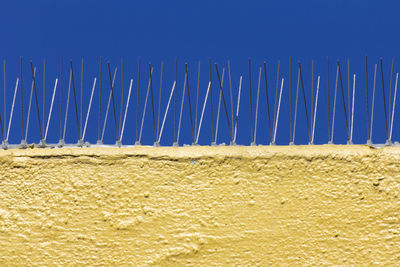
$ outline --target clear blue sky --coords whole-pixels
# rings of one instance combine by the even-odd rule
[[[42,106],[43,58],[47,59],[46,88],[46,115],[48,110],[55,78],[59,76],[59,57],[64,55],[64,97],[68,86],[68,60],[73,59],[77,92],[80,92],[80,61],[83,56],[85,61],[84,80],[84,119],[94,76],[98,77],[99,56],[103,56],[103,104],[108,97],[109,83],[106,62],[110,61],[112,68],[118,66],[116,86],[116,109],[119,117],[120,95],[120,59],[125,60],[124,78],[125,100],[130,79],[135,80],[123,143],[133,144],[135,138],[137,64],[138,56],[142,58],[140,114],[142,110],[149,73],[149,61],[154,65],[153,83],[155,108],[157,113],[160,70],[161,60],[165,62],[164,71],[162,111],[163,115],[174,78],[174,59],[178,58],[178,109],[184,81],[184,63],[188,62],[192,110],[194,116],[197,79],[197,63],[201,60],[200,98],[198,106],[202,105],[208,81],[208,57],[221,68],[227,67],[227,60],[231,61],[233,90],[235,106],[240,74],[244,76],[239,120],[238,143],[250,144],[248,57],[252,59],[253,113],[255,109],[259,66],[266,60],[267,66],[271,109],[274,101],[277,60],[281,60],[280,79],[285,78],[277,140],[277,144],[288,144],[289,137],[289,57],[293,57],[292,80],[293,97],[297,80],[297,62],[301,61],[308,108],[311,103],[311,60],[315,59],[314,93],[318,74],[322,77],[316,127],[316,143],[328,142],[326,91],[326,55],[330,60],[331,112],[332,110],[336,60],[341,62],[344,87],[347,97],[347,81],[346,58],[350,57],[350,74],[357,74],[356,87],[354,142],[363,144],[366,139],[365,92],[365,73],[364,56],[369,55],[369,89],[372,96],[373,65],[382,56],[388,105],[391,58],[395,57],[395,73],[399,70],[398,50],[400,46],[398,10],[400,5],[397,1],[207,1],[40,1],[4,1],[0,10],[0,48],[2,59],[7,59],[7,116],[9,117],[15,81],[19,73],[19,55],[24,57],[24,107],[27,111],[31,81],[29,59],[38,69],[37,83],[40,107]],[[382,98],[380,70],[378,66],[373,142],[383,143],[386,137]],[[257,143],[269,143],[264,87],[261,86]],[[336,143],[345,143],[346,135],[341,97],[338,93],[335,138]],[[307,135],[302,98],[299,98],[299,108],[296,143],[307,143]],[[21,134],[19,93],[10,136],[10,143],[19,143]],[[88,127],[87,140],[94,143],[97,139],[97,90]],[[53,117],[50,125],[49,142],[58,142],[59,99],[56,95]],[[153,132],[151,106],[149,101],[142,143],[153,144]],[[77,142],[74,107],[71,101],[67,134],[69,142]],[[181,143],[191,143],[191,133],[186,98]],[[30,142],[38,142],[39,136],[35,104],[31,112]],[[200,138],[200,143],[211,143],[209,110],[208,106]],[[162,141],[165,146],[173,142],[172,109],[170,111]],[[229,142],[229,137],[224,111],[221,108],[219,142]],[[110,112],[105,141],[111,143],[115,138],[114,121]],[[213,100],[215,117],[218,101],[218,91],[215,69],[213,65]],[[393,140],[400,139],[397,107],[393,133]],[[224,88],[229,112],[230,110],[228,79],[225,75]]]

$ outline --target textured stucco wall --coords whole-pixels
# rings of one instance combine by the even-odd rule
[[[206,265],[227,265],[308,264],[313,265],[336,264],[379,264],[400,265],[400,148],[373,149],[366,146],[298,146],[294,147],[199,147],[161,148],[139,147],[127,148],[49,149],[9,150],[0,152],[0,265],[42,265],[65,264],[88,265],[101,264],[174,265],[183,264]]]

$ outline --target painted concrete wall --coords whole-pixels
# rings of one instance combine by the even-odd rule
[[[335,264],[379,264],[400,265],[400,148],[372,149],[366,146],[300,146],[296,147],[200,147],[160,148],[140,147],[117,149],[110,148],[9,150],[0,152],[0,265],[42,265],[65,264],[88,265],[100,264],[173,265],[183,264],[204,265],[227,265],[308,264],[312,265]]]

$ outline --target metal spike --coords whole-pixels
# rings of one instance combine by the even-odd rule
[[[317,81],[316,95],[315,99],[315,103],[313,115],[312,135],[311,142],[312,146],[314,144],[315,130],[316,118],[318,103],[319,92],[320,80],[320,76],[318,76]]]
[[[344,110],[344,114],[346,126],[347,142],[348,144],[350,140],[349,125],[348,120],[346,112],[346,105],[345,101],[343,85],[342,80],[340,65],[339,61],[336,63],[338,64],[339,78],[341,87],[342,99],[343,106]],[[350,104],[350,97],[349,99],[349,106]]]
[[[195,116],[195,134],[197,137],[198,127],[198,112],[199,94],[200,76],[200,74],[201,64],[199,60],[198,65],[198,71],[197,82],[196,99]],[[197,140],[196,143],[197,145]]]
[[[367,141],[370,140],[370,134],[369,129],[370,125],[369,116],[369,98],[368,81],[368,63],[367,56],[365,56],[365,64],[366,82],[366,109],[367,127]]]
[[[267,76],[266,67],[266,63],[264,60],[264,69],[265,87],[266,96],[267,110],[268,121],[269,129],[269,135],[270,145],[272,142],[272,131],[271,122],[270,113],[269,96],[268,89]]]
[[[22,61],[22,55],[20,58],[20,88],[21,110],[21,146],[23,146],[26,144],[23,144],[24,136],[24,108],[23,89],[23,80]]]
[[[73,60],[70,60],[71,74],[72,80],[72,84],[74,99],[76,119],[77,126],[78,138],[79,142],[81,140],[80,123],[79,117],[77,100],[75,87],[74,76],[72,61]]]
[[[15,103],[17,91],[19,82],[19,77],[18,79],[17,77],[16,84],[14,92],[13,100],[11,109],[9,122],[8,127],[6,138],[5,145],[8,145],[10,131],[12,119],[13,118],[13,114]]]
[[[257,91],[256,106],[255,120],[254,131],[254,139],[253,137],[254,143],[250,144],[252,145],[256,145],[257,128],[258,116],[259,98],[260,89],[261,77],[262,68],[260,66],[259,70],[258,85]]]
[[[216,125],[214,138],[215,138],[212,144],[213,145],[217,145],[217,139],[219,126],[220,110],[222,98],[222,94],[220,90],[218,102],[217,113]],[[222,86],[223,86],[225,70],[223,67],[222,76],[222,82],[221,80]]]
[[[150,91],[151,81],[149,77],[147,92],[146,91],[146,96],[143,110],[142,115],[141,126],[139,135],[139,139],[138,140],[135,144],[136,145],[141,145],[141,140],[143,128],[147,105],[149,93]],[[153,72],[153,68],[152,68],[150,73],[152,74]]]
[[[192,135],[192,144],[195,144],[195,135],[194,131],[192,115],[191,104],[190,91],[189,82],[188,71],[188,67],[186,63],[185,65],[186,77],[187,87],[187,91],[189,107],[190,119]]]
[[[353,144],[353,132],[354,126],[353,128],[354,124],[354,109],[355,101],[354,103],[355,99],[355,86],[356,76],[354,73],[353,80],[353,86],[352,103],[352,107],[351,111],[352,109],[351,126],[350,143],[351,144]]]
[[[139,109],[140,97],[139,99],[140,93],[140,62],[140,58],[139,56],[138,65],[138,75],[137,92],[137,96],[136,117],[136,136],[135,145],[140,145],[139,137],[138,133],[139,115]]]
[[[199,137],[202,124],[204,114],[207,101],[210,89],[211,83],[212,82],[209,82],[205,97],[204,104],[203,102],[203,107],[200,120],[198,128],[196,140],[195,144],[198,144]]]
[[[330,135],[330,99],[329,82],[329,60],[327,56],[326,61],[327,65],[327,110],[328,128],[328,143],[331,140]]]
[[[25,137],[25,141],[29,140],[27,139],[29,127],[30,115],[31,108],[33,96],[34,84],[33,79],[32,82],[30,96],[28,110],[27,118],[26,123]],[[33,76],[37,75],[36,74],[36,67],[35,67],[33,72]]]
[[[99,79],[99,99],[98,116],[98,133],[97,144],[101,144],[100,134],[101,128],[101,111],[102,87],[102,58],[100,55],[100,68]]]
[[[211,143],[212,143],[214,139],[213,120],[213,104],[212,87],[212,72],[211,63],[211,59],[209,59],[209,73],[210,91],[210,110],[211,128]]]
[[[171,91],[170,95],[164,116],[161,128],[158,139],[158,144],[160,144],[161,138],[163,131],[166,119],[169,109],[169,108],[173,94],[174,94],[176,86],[176,81],[174,81]]]
[[[310,129],[308,115],[306,100],[305,92],[304,87],[301,68],[301,64],[299,61],[299,71],[301,84],[303,95],[303,99],[305,111],[307,127],[308,134],[309,140],[309,144],[311,140]]]
[[[276,145],[276,139],[277,129],[279,117],[281,102],[283,87],[284,82],[284,78],[282,78],[281,83],[281,87],[279,97],[278,107],[276,117],[274,129],[274,134],[273,143],[271,144]]]
[[[231,124],[230,124],[228,112],[224,95],[223,90],[222,84],[221,81],[219,74],[218,67],[216,63],[215,65],[217,73],[218,81],[219,81],[219,85],[222,96],[226,118],[229,130],[230,142],[231,145],[233,141],[232,137],[232,133]]]
[[[113,77],[111,79],[111,71],[109,67],[109,74],[111,83],[109,96],[107,104],[106,112],[104,120],[102,133],[100,142],[97,143],[103,144],[104,135],[107,122],[109,109],[110,107],[113,94],[114,83],[115,81],[116,76],[117,68],[115,68]],[[114,117],[116,133],[116,136],[118,136],[116,118],[115,113],[114,111]],[[108,67],[110,66],[108,63]],[[115,109],[113,110],[115,111]]]
[[[295,143],[296,126],[297,120],[298,101],[299,90],[300,78],[300,66],[298,69],[298,73],[297,78],[298,76],[297,82],[296,93],[295,106],[295,110],[293,128],[293,134],[291,142],[290,140],[290,145],[294,145]],[[271,145],[272,143],[272,138],[271,140]]]
[[[329,144],[333,144],[334,131],[336,110],[337,95],[338,81],[339,69],[339,65],[337,65],[336,72],[335,88],[334,97],[333,115],[332,120],[331,134],[331,138],[329,142]]]
[[[85,122],[82,138],[82,142],[83,141],[85,140],[85,136],[87,127],[88,120],[91,108],[93,97],[95,89],[97,79],[96,78],[95,76],[93,84],[92,89],[91,95],[88,107],[88,109]]]
[[[374,112],[375,96],[376,82],[377,64],[375,64],[374,73],[373,90],[372,100],[371,115],[370,132],[369,140],[367,140],[367,144],[370,145],[372,145],[372,141],[373,127]]]
[[[53,106],[55,97],[56,91],[58,80],[57,78],[56,78],[54,87],[52,96],[52,100],[51,103],[48,117],[47,121],[45,135],[44,140],[46,143],[47,138],[48,130],[51,117],[52,113]]]
[[[69,82],[67,95],[66,112],[65,110],[64,123],[63,136],[61,141],[60,142],[60,146],[66,145],[65,144],[65,139],[66,129],[68,117],[69,106],[70,96],[71,83],[72,77],[72,73],[70,70]]]
[[[127,114],[128,109],[130,101],[131,91],[133,83],[133,79],[131,79],[128,93],[126,106],[125,109],[124,118],[121,131],[119,142],[118,146],[122,146],[122,140],[125,126]]]
[[[273,127],[275,127],[276,117],[277,108],[278,94],[279,85],[280,69],[280,60],[278,60],[277,70],[276,85],[275,95],[274,108],[274,122]],[[273,128],[274,133],[275,132],[275,128]]]
[[[159,96],[158,107],[157,130],[157,136],[159,136],[160,126],[160,120],[161,104],[162,89],[163,73],[163,69],[164,63],[162,60],[161,65],[160,83]]]
[[[151,94],[151,101],[152,111],[153,125],[154,141],[154,145],[157,141],[157,138],[156,123],[155,119],[154,104],[153,90],[152,81],[152,70],[151,63],[149,63],[150,82]]]
[[[384,107],[385,123],[387,139],[387,144],[389,143],[389,139],[388,124],[386,108],[386,96],[385,92],[384,83],[383,68],[382,59],[381,57],[380,62],[381,75],[382,87],[383,103]]]
[[[249,90],[250,110],[250,126],[251,132],[251,144],[254,143],[253,136],[253,117],[252,111],[253,113],[252,102],[252,96],[251,79],[251,60],[249,59]]]
[[[237,131],[238,125],[238,120],[240,104],[241,91],[242,87],[242,76],[240,76],[239,86],[238,91],[237,107],[236,111],[235,124],[234,137],[233,144],[236,144]]]
[[[123,106],[124,92],[124,80],[123,61],[121,58],[121,89],[120,106],[120,114],[119,119],[118,136],[117,143],[120,143],[121,141],[122,119]]]
[[[41,141],[43,140],[43,132],[41,123],[39,107],[37,94],[36,85],[35,79],[34,70],[33,66],[32,61],[30,63],[31,67],[33,83],[34,87],[35,98],[36,102],[37,112],[39,128],[40,131]]]
[[[394,91],[393,104],[393,109],[391,114],[391,118],[390,133],[389,140],[391,144],[392,141],[393,125],[394,120],[396,99],[397,93],[397,88],[399,72],[398,74],[397,72],[396,76],[395,87]]]

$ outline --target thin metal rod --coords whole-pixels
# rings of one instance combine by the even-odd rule
[[[159,136],[160,126],[160,119],[161,105],[162,89],[163,73],[164,62],[162,60],[161,65],[160,83],[159,96],[158,106],[158,110],[157,127],[157,136]]]
[[[56,78],[54,87],[53,92],[50,108],[48,117],[46,127],[45,135],[44,139],[46,142],[47,138],[48,130],[51,117],[54,103],[54,99],[55,97],[56,91],[58,80],[57,78]]]
[[[311,120],[314,116],[313,115],[314,99],[314,60],[312,60],[312,64],[311,79]]]
[[[350,90],[350,61],[348,57],[347,60],[347,79],[348,87],[347,85],[348,99],[348,123],[350,124],[351,109],[350,102],[351,101],[350,92],[351,88]]]
[[[182,117],[184,101],[185,97],[186,83],[187,76],[185,75],[184,85],[183,88],[181,104],[179,120],[178,125],[177,138],[176,145],[178,145],[179,147],[180,132]]]
[[[365,70],[366,76],[365,74],[366,80],[366,109],[367,127],[367,140],[370,140],[369,123],[370,125],[369,116],[369,101],[368,78],[368,65],[367,56],[365,56]]]
[[[98,115],[98,136],[97,140],[99,141],[100,140],[101,122],[101,109],[102,87],[102,56],[100,56],[100,63],[99,84],[99,98]]]
[[[311,140],[311,138],[310,129],[308,115],[306,100],[305,92],[304,87],[301,68],[301,63],[299,62],[300,77],[302,90],[303,94],[303,99],[305,111],[307,127],[308,134],[309,140],[309,144]]]
[[[64,125],[63,134],[63,138],[61,139],[65,140],[66,129],[68,116],[69,107],[70,95],[71,83],[72,77],[72,73],[70,70],[69,82],[67,95],[67,99],[65,115]]]
[[[28,108],[27,120],[25,134],[25,139],[24,139],[26,142],[28,133],[29,127],[30,115],[31,107],[33,96],[33,92],[34,84],[32,79],[31,87],[29,103]],[[34,74],[33,74],[35,77],[36,73],[36,66],[34,69]]]
[[[392,137],[393,127],[395,111],[396,97],[397,93],[397,89],[398,79],[399,73],[396,74],[395,86],[394,93],[392,114],[391,119],[390,134],[389,139],[391,143]]]
[[[372,139],[373,127],[374,111],[375,98],[376,80],[377,68],[377,64],[375,64],[374,73],[373,90],[372,100],[371,115],[370,133],[369,140],[368,139],[367,143],[372,144]]]
[[[382,57],[380,60],[381,77],[382,83],[382,87],[383,103],[384,107],[385,123],[387,139],[388,142],[389,140],[388,122],[387,120],[386,103],[386,98],[384,86],[383,66],[382,61]]]
[[[217,139],[219,127],[220,110],[221,105],[222,95],[221,90],[219,93],[218,107],[217,110],[217,115],[216,126],[214,138],[215,138],[214,141],[215,145],[217,143]],[[223,86],[225,70],[223,67],[222,76],[222,86]]]
[[[252,100],[252,96],[251,79],[251,61],[250,59],[248,60],[249,64],[249,93],[250,107],[249,105],[250,111],[250,119],[251,139],[251,143],[253,143],[254,142],[253,137],[253,115]]]
[[[350,137],[349,128],[349,124],[346,112],[346,108],[344,92],[342,80],[340,65],[339,61],[337,61],[339,73],[339,78],[341,87],[342,99],[344,111],[344,115],[345,119],[346,127],[347,140],[349,143]],[[349,99],[349,106],[350,104],[350,97]]]
[[[185,68],[187,79],[186,77],[187,87],[187,91],[189,107],[190,119],[192,135],[192,144],[195,144],[195,136],[193,124],[192,113],[191,106],[191,102],[189,86],[188,68],[187,64],[185,64]]]
[[[213,116],[213,104],[212,87],[212,72],[211,63],[211,59],[209,59],[209,73],[210,91],[210,109],[211,127],[211,135],[212,139],[210,140],[214,140],[214,132],[213,127],[214,129]]]
[[[354,113],[355,97],[355,86],[356,76],[354,73],[353,78],[353,87],[352,104],[351,127],[350,144],[353,144],[353,132],[354,126],[353,128],[354,124]]]
[[[255,122],[254,129],[254,136],[253,141],[254,139],[254,145],[256,144],[257,128],[258,117],[259,99],[260,87],[261,79],[262,69],[260,66],[259,70],[258,85],[257,93],[256,104]]]
[[[266,67],[266,63],[264,60],[264,69],[265,87],[266,96],[267,108],[268,121],[269,129],[269,139],[272,144],[272,129],[271,124],[270,111],[269,96],[268,89],[267,76]]]
[[[292,128],[293,124],[292,126],[292,59],[293,58],[289,57],[289,118],[290,136],[290,142],[292,139],[293,130]]]
[[[146,96],[143,110],[142,115],[141,126],[139,135],[138,144],[140,144],[142,135],[143,128],[145,116],[146,115],[146,111],[148,99],[149,94],[150,90],[150,85],[151,81],[149,77],[147,92],[146,91]],[[153,67],[151,70],[151,74],[153,71]]]
[[[318,103],[319,92],[320,80],[320,76],[318,76],[317,81],[316,95],[315,100],[315,105],[313,115],[312,135],[311,144],[314,144],[315,130],[316,118]]]
[[[389,106],[388,113],[389,111],[388,117],[391,118],[392,102],[392,82],[393,78],[394,64],[394,58],[392,58],[391,70],[390,74],[390,78],[389,93]],[[390,132],[390,129],[389,130]]]
[[[16,81],[16,85],[15,87],[13,99],[12,106],[10,114],[10,117],[8,127],[6,140],[8,143],[9,137],[10,129],[13,116],[13,114],[15,103],[17,91],[18,87],[19,79],[18,77]]]
[[[199,94],[199,90],[200,78],[200,74],[201,64],[199,60],[198,65],[198,70],[197,83],[196,98],[196,102],[195,119],[195,134],[197,137],[198,125],[198,112]],[[197,141],[196,142],[197,144]]]
[[[337,96],[338,80],[339,70],[339,66],[337,66],[336,73],[335,87],[334,98],[334,103],[332,117],[333,115],[332,121],[331,136],[330,143],[333,144],[334,130],[335,122],[336,108]]]
[[[225,114],[226,114],[226,118],[229,130],[230,142],[231,144],[233,141],[232,137],[232,133],[231,124],[229,119],[228,110],[226,105],[225,96],[224,98],[223,88],[220,77],[217,64],[215,64],[216,69],[217,73],[217,75],[219,83],[220,90],[222,94],[222,98],[224,106]]]
[[[82,57],[81,62],[81,79],[80,96],[80,136],[82,136],[83,126],[83,84],[84,66],[84,60]]]
[[[42,119],[43,117],[42,124],[42,128],[44,131],[45,127],[45,108],[46,96],[45,92],[46,88],[46,60],[44,57],[43,62],[43,93],[42,110]]]
[[[6,107],[7,107],[6,103],[7,105],[6,98],[7,100],[6,93],[6,60],[3,60],[3,70],[4,78],[3,76],[4,82],[4,94],[3,98],[4,102],[4,111],[3,129],[7,128],[6,127],[7,119]],[[5,136],[4,133],[3,131],[3,136]]]
[[[174,81],[169,98],[166,109],[163,120],[161,128],[158,139],[158,143],[160,143],[161,138],[163,131],[166,119],[169,109],[169,108],[171,101],[173,95],[176,87],[176,81]]]
[[[83,133],[82,137],[82,141],[84,141],[87,127],[88,120],[91,108],[93,97],[95,89],[97,79],[96,78],[95,76],[92,88],[92,90],[89,103],[88,110],[86,115],[86,119],[85,121]]]
[[[234,110],[233,103],[233,93],[232,89],[231,74],[230,66],[230,62],[228,59],[228,74],[229,82],[230,94],[231,110],[231,114],[232,130],[234,127],[234,113],[233,108]]]
[[[46,58],[44,58],[43,61],[43,99],[42,106],[43,104],[42,111],[42,117],[43,119],[42,124],[42,128],[44,132],[44,123],[46,116]]]
[[[104,136],[104,135],[107,122],[109,110],[111,104],[112,94],[112,90],[110,90],[110,91],[107,104],[106,112],[104,120],[102,132],[101,138],[100,140],[102,144]],[[117,68],[115,68],[114,73],[112,80],[112,84],[111,87],[113,88],[116,76]]]
[[[284,82],[284,78],[282,78],[281,82],[281,86],[280,90],[278,106],[276,117],[274,129],[274,137],[273,142],[274,146],[276,144],[276,140],[277,128],[279,117],[280,109],[282,94]]]
[[[20,84],[21,106],[21,140],[25,139],[24,138],[24,115],[23,100],[24,102],[23,95],[23,81],[22,76],[23,78],[22,63],[22,57],[20,57]]]
[[[329,60],[327,56],[326,60],[327,72],[327,109],[328,127],[328,140],[331,140],[330,135],[331,134],[330,131],[330,99],[329,82]]]
[[[118,140],[121,141],[121,133],[122,127],[121,129],[123,109],[124,89],[124,73],[123,69],[124,63],[123,65],[123,61],[121,58],[121,89],[120,106],[120,112],[119,121],[118,136]]]
[[[76,119],[78,135],[78,140],[81,140],[80,123],[78,112],[78,107],[76,94],[74,78],[73,66],[72,65],[72,60],[70,60],[70,64],[72,77],[72,84],[74,99]]]
[[[156,123],[155,119],[154,104],[153,90],[152,79],[152,71],[151,62],[149,65],[150,80],[151,96],[152,118],[153,118],[153,127],[154,139],[154,143],[158,142],[157,141]]]
[[[61,55],[60,60],[60,102],[60,113],[59,136],[59,140],[62,140],[62,122],[63,114],[62,116],[63,100],[62,102],[63,98],[63,58]]]
[[[139,56],[138,65],[138,74],[137,91],[137,98],[136,115],[136,142],[138,142],[139,138],[138,132],[139,116],[139,103],[140,103],[139,99],[140,93],[139,95],[140,89],[140,66],[141,66],[140,62],[140,58]]]
[[[240,76],[239,86],[238,93],[237,106],[236,112],[235,123],[234,128],[235,126],[234,135],[234,144],[236,143],[237,131],[238,120],[240,104],[241,93],[242,85],[242,76]]]
[[[298,73],[297,78],[298,76],[297,83],[296,91],[295,106],[294,117],[293,130],[293,134],[292,139],[290,143],[290,144],[294,145],[296,130],[297,117],[298,105],[299,86],[300,82],[300,66],[298,69]],[[271,142],[272,144],[272,139]]]
[[[41,140],[43,140],[43,132],[41,123],[39,107],[37,94],[35,78],[35,75],[33,75],[34,70],[33,67],[32,60],[30,63],[31,66],[32,76],[34,87],[35,97],[37,110],[38,120],[39,128],[40,132]]]
[[[199,137],[204,115],[206,105],[208,97],[211,84],[210,82],[209,82],[205,97],[204,104],[203,102],[203,107],[200,120],[198,128],[196,140],[196,144],[198,144]]]
[[[133,83],[133,79],[131,79],[128,93],[126,106],[125,109],[124,117],[123,121],[122,126],[120,137],[120,140],[118,141],[122,142],[123,135],[125,127],[126,120],[128,108],[129,106],[131,94],[131,91]]]
[[[275,127],[276,115],[277,109],[278,93],[279,86],[280,64],[280,60],[278,60],[277,72],[276,85],[275,95],[274,108],[274,122],[273,127]],[[274,131],[275,133],[275,129],[273,129]]]
[[[174,90],[174,144],[177,143],[177,126],[176,128],[177,122],[177,90]],[[175,59],[175,86],[177,83],[177,59]]]
[[[116,72],[116,68],[115,71],[113,79],[111,79],[111,69],[109,61],[107,64],[108,68],[109,77],[110,83],[110,94],[111,94],[113,110],[114,118],[115,129],[116,137],[117,138],[119,137],[118,132],[117,120],[115,104],[114,89],[114,84]]]

